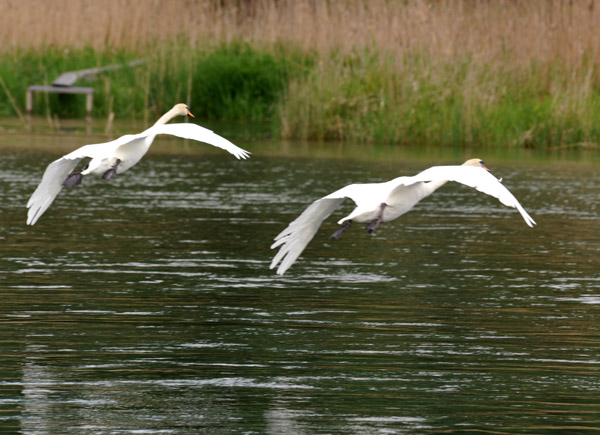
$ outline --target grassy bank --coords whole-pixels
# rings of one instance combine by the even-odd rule
[[[145,58],[144,65],[101,74],[89,84],[95,88],[94,117],[105,117],[112,113],[120,119],[141,118],[150,122],[177,101],[188,101],[198,118],[268,123],[275,137],[326,141],[339,140],[376,143],[548,147],[600,142],[599,116],[600,108],[600,40],[597,29],[600,12],[593,1],[574,2],[555,0],[401,2],[344,0],[323,2],[315,0],[209,1],[188,2],[183,7],[179,1],[133,3],[126,0],[106,0],[101,8],[93,3],[70,0],[56,0],[48,11],[32,0],[8,1],[0,4],[0,23],[7,30],[1,34],[0,75],[7,89],[0,88],[0,116],[12,116],[23,110],[26,85],[49,83],[62,72]],[[44,116],[83,117],[82,97],[37,95],[36,114]],[[27,37],[22,36],[24,16],[35,31]]]
[[[123,50],[52,50],[0,54],[0,74],[7,89],[0,90],[6,98],[0,99],[0,116],[16,116],[16,109],[24,112],[24,95],[28,84],[48,84],[62,72],[145,58],[147,62],[140,66],[103,73],[87,84],[95,88],[94,117],[107,117],[111,112],[119,119],[143,119],[150,122],[177,101],[188,101],[198,118],[269,123],[275,137],[326,141],[341,140],[377,143],[508,146],[556,146],[600,141],[600,94],[595,83],[596,69],[594,63],[574,72],[559,64],[499,65],[480,64],[467,56],[447,62],[422,53],[404,56],[401,66],[392,55],[371,48],[347,52],[333,50],[329,53],[307,52],[283,46],[256,48],[244,43],[235,43],[199,50],[184,44],[171,43],[152,53],[134,53]],[[36,94],[35,114],[40,116],[81,117],[85,115],[82,97]]]
[[[91,81],[80,80],[77,84],[94,87],[94,117],[104,117],[112,112],[120,118],[156,116],[169,108],[176,102],[187,102],[193,106],[196,117],[205,118],[258,121],[273,119],[275,104],[292,74],[301,73],[305,59],[292,50],[261,50],[240,42],[201,50],[193,49],[189,45],[172,42],[162,44],[151,51],[141,50],[134,52],[128,50],[60,49],[51,48],[40,51],[16,52],[0,54],[0,75],[6,86],[6,90],[0,89],[6,98],[0,99],[0,116],[15,116],[17,110],[23,111],[24,95],[29,84],[49,84],[63,72],[116,64],[126,64],[132,60],[143,59],[143,64],[100,73]],[[85,115],[82,97],[62,94],[35,94],[34,114],[39,115],[55,114],[61,117],[79,117]]]
[[[468,56],[450,61],[442,61],[425,54],[406,55],[401,66],[391,57],[367,50],[350,54],[329,56],[306,75],[292,79],[279,107],[280,130],[284,137],[322,140],[343,139],[366,142],[460,145],[521,146],[528,147],[565,145],[600,141],[600,93],[595,83],[596,69],[593,63],[578,71],[572,71],[559,64],[499,65],[480,64]]]

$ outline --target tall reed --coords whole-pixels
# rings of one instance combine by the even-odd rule
[[[593,65],[571,72],[566,67],[552,64],[541,67],[533,63],[527,66],[481,64],[468,55],[448,61],[420,53],[405,57],[402,66],[395,59],[369,50],[342,55],[335,53],[321,60],[308,75],[298,75],[291,81],[278,109],[282,137],[315,140],[348,140],[366,142],[458,145],[521,146],[541,146],[595,142],[600,138],[600,94],[591,81],[596,71]]]
[[[590,60],[597,64],[600,59],[600,41],[597,24],[600,20],[600,6],[593,0],[417,0],[401,1],[379,0],[186,0],[104,0],[100,2],[80,0],[55,0],[48,2],[33,0],[3,0],[0,4],[0,49],[41,49],[49,46],[64,47],[92,47],[97,50],[112,49],[138,50],[142,47],[151,47],[161,41],[184,40],[193,46],[221,44],[237,40],[266,44],[290,42],[303,49],[327,52],[334,48],[346,51],[369,46],[393,55],[400,61],[405,54],[420,52],[447,59],[468,55],[476,62],[495,64],[503,63],[528,64],[534,58],[539,62],[562,62],[577,69]]]

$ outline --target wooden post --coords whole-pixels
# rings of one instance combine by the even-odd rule
[[[86,95],[86,115],[89,117],[91,117],[93,105],[93,93],[89,93],[87,94]]]
[[[31,115],[33,107],[33,94],[32,90],[28,88],[27,90],[26,97],[26,110],[29,116],[30,115]]]

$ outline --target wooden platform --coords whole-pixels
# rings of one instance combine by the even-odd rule
[[[53,93],[76,94],[86,94],[86,112],[87,116],[91,116],[93,105],[93,99],[94,89],[91,87],[59,86],[54,86],[32,85],[28,87],[26,97],[26,109],[28,114],[31,114],[33,109],[33,93],[36,92]]]
[[[88,117],[91,116],[93,105],[93,99],[94,89],[91,87],[80,87],[72,86],[81,78],[85,78],[89,80],[93,79],[98,73],[105,71],[119,69],[125,65],[121,64],[115,64],[102,67],[73,71],[63,73],[53,81],[52,86],[40,85],[32,85],[28,87],[26,95],[26,109],[28,114],[31,115],[33,108],[33,93],[37,92],[48,93],[79,94],[86,94],[86,113]],[[126,65],[132,67],[139,65],[145,62],[144,60],[135,60],[130,62]]]

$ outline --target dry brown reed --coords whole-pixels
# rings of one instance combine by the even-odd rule
[[[195,46],[199,44],[216,44],[240,39],[256,43],[292,42],[301,48],[327,51],[333,48],[347,50],[369,45],[394,55],[400,60],[406,53],[423,52],[445,59],[468,54],[475,60],[490,64],[507,61],[519,64],[535,59],[544,62],[559,61],[571,67],[577,67],[590,60],[597,64],[600,58],[600,5],[591,0],[279,0],[0,0],[0,50],[21,49],[42,49],[47,46],[139,49],[149,47],[158,42],[182,38]]]

